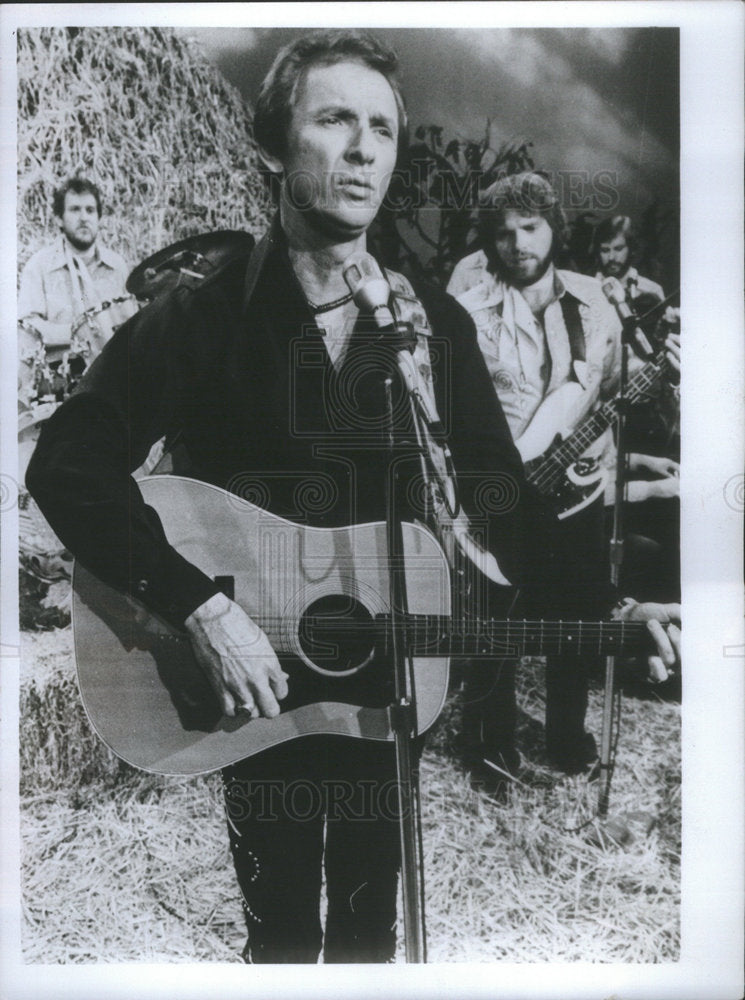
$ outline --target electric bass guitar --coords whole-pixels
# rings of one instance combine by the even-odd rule
[[[180,554],[203,570],[263,628],[289,676],[289,694],[276,718],[225,717],[185,635],[99,580],[76,562],[73,574],[73,628],[78,679],[83,702],[94,730],[114,753],[134,766],[154,773],[188,775],[212,772],[274,745],[305,735],[323,733],[392,741],[388,708],[394,701],[388,653],[390,643],[386,531],[384,522],[337,528],[314,528],[286,521],[216,487],[178,476],[152,476],[138,482],[146,503],[157,511],[170,542]],[[407,607],[400,626],[411,663],[417,706],[417,731],[424,732],[437,720],[448,690],[449,657],[563,653],[612,655],[649,649],[651,642],[645,623],[451,619],[450,569],[441,547],[427,528],[406,522],[403,529]]]
[[[577,393],[585,392],[574,381],[556,389],[540,406],[518,444],[525,465],[527,479],[543,494],[550,497],[559,519],[567,518],[590,504],[605,488],[605,475],[595,459],[582,459],[583,454],[614,422],[618,416],[619,397],[611,399],[585,418],[572,433],[555,429],[568,426],[572,421],[566,417],[578,406]],[[629,406],[645,402],[659,383],[667,367],[664,351],[644,365],[628,382],[626,397]]]

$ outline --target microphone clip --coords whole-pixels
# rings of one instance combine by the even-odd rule
[[[395,320],[393,324],[384,329],[379,329],[375,342],[384,346],[395,352],[407,351],[412,355],[417,343],[417,335],[412,323],[399,320]]]
[[[623,287],[615,278],[611,278],[602,283],[602,290],[608,300],[614,307],[621,322],[622,330],[622,342],[629,345],[637,356],[643,361],[647,361],[654,357],[654,352],[650,343],[640,326],[638,318],[633,308],[627,300]]]

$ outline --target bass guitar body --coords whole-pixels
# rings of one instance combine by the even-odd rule
[[[135,767],[156,773],[185,775],[211,772],[274,745],[308,734],[323,733],[391,741],[388,708],[395,698],[384,641],[373,644],[375,618],[389,612],[389,581],[385,524],[378,523],[336,528],[313,528],[289,522],[215,487],[180,477],[156,476],[139,481],[145,502],[157,511],[171,545],[216,581],[264,629],[289,676],[289,696],[281,704],[281,714],[273,719],[223,716],[208,681],[193,656],[189,638],[76,564],[73,576],[73,623],[78,679],[84,705],[95,731],[114,753]],[[403,532],[408,611],[413,614],[448,616],[450,609],[450,573],[440,546],[427,529],[406,523]],[[439,716],[448,688],[449,660],[442,656],[413,657],[419,733],[431,726]],[[320,632],[316,627],[320,620],[331,624]]]
[[[565,519],[586,507],[605,490],[608,475],[596,459],[585,454],[589,446],[599,439],[617,418],[619,398],[608,400],[578,423],[583,407],[583,392],[576,382],[568,382],[546,397],[535,413],[530,423],[516,444],[526,466],[527,479],[544,495],[549,497],[559,519]],[[668,365],[662,350],[659,355],[636,372],[627,387],[626,401],[632,404],[642,403],[657,391],[660,380]]]
[[[601,466],[596,458],[588,457],[576,461],[562,471],[550,488],[542,491],[549,499],[558,519],[562,520],[572,516],[588,506],[605,491],[608,477],[606,470]],[[534,477],[535,470],[541,466],[545,460],[538,459],[533,463],[528,463],[526,471],[529,481],[540,483],[540,476]]]
[[[594,458],[579,459],[567,469],[562,481],[552,492],[551,498],[559,520],[563,520],[577,513],[591,504],[604,492],[607,481],[607,473]]]
[[[589,406],[589,395],[578,382],[568,381],[549,394],[542,402],[534,414],[528,425],[515,443],[524,463],[528,463],[541,457],[556,444],[557,439],[562,440],[571,434],[582,416],[586,413]]]

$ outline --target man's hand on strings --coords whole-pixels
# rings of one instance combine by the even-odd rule
[[[193,612],[185,623],[197,661],[207,675],[225,715],[233,716],[239,711],[246,711],[253,719],[261,716],[272,718],[280,713],[279,701],[288,695],[287,677],[265,633],[238,605],[221,593],[215,595]]]
[[[648,678],[652,683],[662,683],[679,672],[681,661],[681,609],[678,603],[665,604],[650,602],[639,603],[630,598],[625,598],[613,612],[613,616],[616,620],[645,622],[657,648],[657,652],[647,658]]]

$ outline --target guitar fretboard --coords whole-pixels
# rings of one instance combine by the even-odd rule
[[[568,466],[578,459],[583,453],[613,422],[617,418],[619,401],[617,397],[606,402],[590,416],[534,469],[527,474],[528,481],[532,483],[543,493],[548,493],[558,485],[563,477]],[[665,367],[664,355],[646,364],[628,383],[626,398],[632,404],[642,401],[659,382]]]
[[[413,654],[479,657],[484,656],[541,655],[558,655],[564,653],[576,655],[616,655],[622,652],[632,655],[648,651],[653,644],[645,622],[611,621],[480,620],[465,619],[458,621],[446,616],[408,615],[405,620],[406,640]]]

